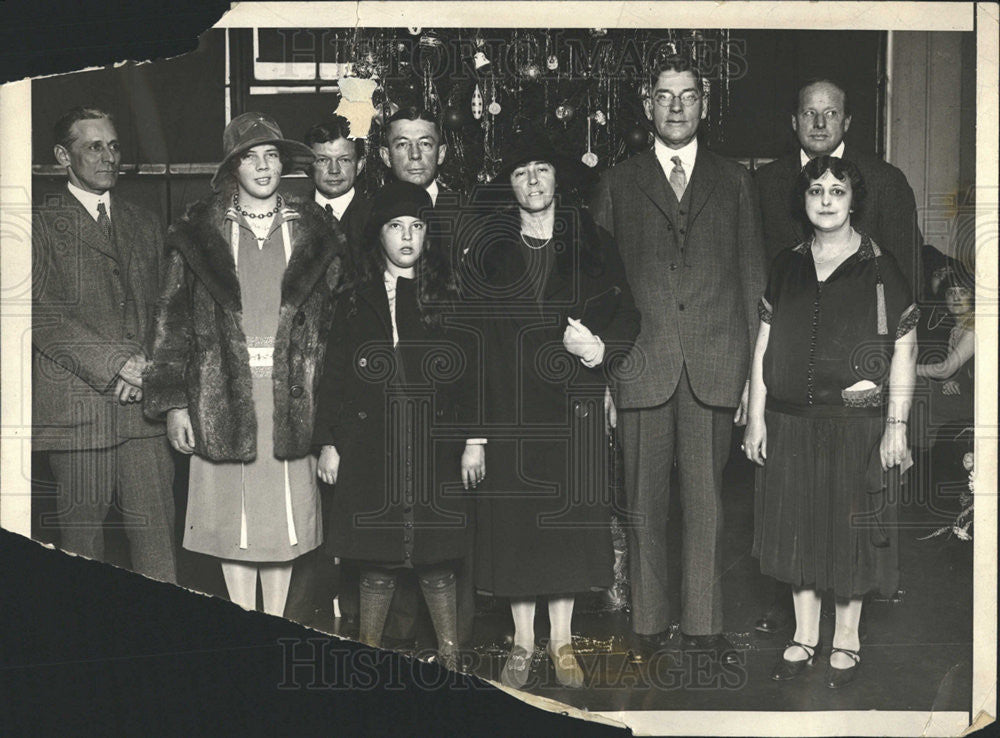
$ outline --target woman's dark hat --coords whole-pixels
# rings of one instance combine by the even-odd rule
[[[580,168],[574,160],[558,151],[551,143],[545,135],[540,133],[526,133],[516,137],[502,150],[501,161],[501,167],[493,181],[498,184],[509,184],[510,175],[518,167],[533,161],[541,161],[548,162],[554,166],[560,181],[567,182]]]
[[[378,229],[387,222],[397,217],[404,216],[410,216],[423,219],[427,218],[427,213],[433,209],[433,203],[431,197],[424,188],[409,182],[399,181],[391,181],[381,188],[374,196],[369,224]]]
[[[274,144],[291,164],[284,174],[300,169],[305,169],[314,162],[315,155],[310,148],[299,142],[284,138],[278,124],[270,117],[260,112],[246,112],[232,119],[225,129],[223,136],[224,156],[211,181],[212,190],[218,191],[229,172],[231,161],[253,147],[264,144]]]

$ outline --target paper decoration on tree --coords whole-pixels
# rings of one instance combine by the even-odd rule
[[[377,81],[370,79],[364,79],[356,77],[346,77],[340,79],[338,83],[342,98],[336,112],[348,119],[353,138],[366,138],[369,132],[372,120],[376,110],[372,102],[372,96],[377,87]]]
[[[471,111],[474,119],[479,120],[482,118],[483,112],[483,98],[479,87],[477,84],[474,90],[471,101]]]

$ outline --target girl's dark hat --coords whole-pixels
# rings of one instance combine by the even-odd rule
[[[432,198],[424,188],[409,182],[393,180],[382,187],[374,196],[371,214],[369,222],[374,228],[378,228],[394,218],[402,216],[410,216],[426,220],[428,214],[433,208]]]
[[[262,144],[273,144],[279,149],[286,160],[291,162],[291,166],[282,173],[286,174],[297,169],[305,169],[313,163],[315,155],[310,148],[299,142],[284,138],[279,127],[273,118],[258,112],[246,112],[232,119],[225,129],[223,136],[224,156],[211,181],[212,189],[218,191],[223,181],[230,171],[230,162],[249,149]]]

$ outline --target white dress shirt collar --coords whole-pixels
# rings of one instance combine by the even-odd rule
[[[355,188],[352,186],[348,191],[334,198],[328,198],[318,190],[315,191],[315,201],[321,208],[325,209],[326,205],[330,205],[334,215],[338,221],[342,219],[343,215],[352,201],[355,195]]]
[[[838,146],[830,155],[836,157],[843,158],[845,147],[845,142],[843,140]],[[800,157],[801,167],[804,168],[810,160],[810,158],[804,150],[800,149]]]
[[[431,198],[433,206],[436,206],[436,202],[439,192],[439,187],[436,180],[433,180],[425,189]]]
[[[654,154],[669,181],[670,172],[675,168],[671,157],[679,156],[688,182],[690,182],[696,161],[698,145],[697,136],[684,146],[678,149],[672,149],[662,142],[658,137],[654,137]]]
[[[99,215],[98,210],[98,204],[103,202],[109,219],[112,217],[111,210],[110,191],[106,191],[100,195],[89,192],[76,186],[71,182],[67,182],[67,186],[70,194],[74,196],[91,216],[96,221]]]

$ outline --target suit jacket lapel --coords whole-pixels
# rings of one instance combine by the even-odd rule
[[[75,208],[79,215],[78,220],[80,226],[78,236],[81,241],[90,247],[118,261],[118,255],[114,244],[108,242],[101,228],[79,200],[71,194],[67,193],[63,199],[71,207]],[[116,215],[114,205],[112,211],[112,216]]]
[[[712,192],[715,188],[718,176],[718,169],[714,160],[704,147],[699,145],[693,172],[688,186],[691,188],[689,221],[693,221],[697,217],[708,201]]]
[[[669,195],[667,191],[669,184],[652,149],[637,155],[637,161],[639,165],[639,175],[637,179],[638,186],[645,194],[652,201],[668,220],[671,220],[668,202]]]

